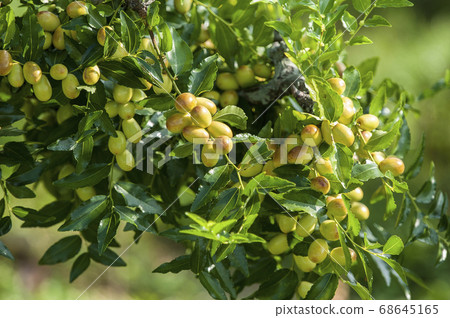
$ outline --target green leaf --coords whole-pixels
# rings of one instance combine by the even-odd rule
[[[344,27],[348,32],[352,33],[356,31],[358,27],[358,23],[356,18],[347,11],[345,11],[341,19],[341,21]]]
[[[385,191],[386,209],[383,218],[385,221],[390,217],[392,216],[395,211],[397,207],[392,190],[385,184],[384,187]]]
[[[213,31],[211,35],[214,43],[217,48],[220,55],[224,58],[226,62],[229,66],[233,67],[236,55],[240,47],[237,39],[234,33],[233,34],[225,23],[220,20],[215,19],[212,28]]]
[[[191,69],[193,61],[193,55],[189,47],[180,36],[175,28],[170,28],[172,36],[172,50],[168,51],[166,55],[168,60],[175,75],[178,75],[186,72]]]
[[[384,17],[377,15],[375,15],[369,19],[366,20],[364,24],[365,27],[390,27],[392,26]]]
[[[406,170],[404,174],[406,180],[412,179],[418,175],[421,169],[424,158],[425,139],[425,135],[423,134],[422,133],[422,137],[416,149],[410,149],[409,153],[407,154],[412,155],[413,159],[409,161],[406,167]]]
[[[386,8],[393,7],[397,8],[402,7],[410,7],[414,5],[413,3],[407,0],[378,0],[376,4],[377,7],[382,8]]]
[[[106,196],[102,195],[98,195],[100,196],[95,196],[90,200],[84,203],[75,209],[71,214],[70,220],[64,223],[59,229],[59,231],[81,231],[87,228],[89,224],[101,216],[101,215],[105,210],[108,204],[108,200]]]
[[[97,237],[99,250],[100,256],[106,249],[114,238],[116,234],[120,221],[117,213],[111,212],[113,213],[107,215],[103,217],[99,224]]]
[[[392,127],[390,130],[386,131],[379,130],[375,130],[367,143],[364,148],[369,151],[373,152],[376,151],[380,151],[385,149],[389,147],[399,135],[399,131],[402,125],[402,120],[398,120]]]
[[[192,70],[189,78],[188,91],[197,96],[206,91],[209,91],[213,89],[217,74],[218,67],[216,62],[218,58],[217,54],[212,55],[208,57],[201,62],[199,67]]]
[[[345,96],[350,97],[355,97],[360,89],[361,79],[360,73],[359,72],[355,67],[351,66],[345,70],[343,74],[343,78],[346,84],[346,89],[344,93]]]
[[[361,35],[362,36],[357,36],[352,39],[349,43],[350,46],[361,45],[371,44],[373,43],[368,37]]]
[[[298,189],[294,189],[285,193],[279,194],[271,192],[270,196],[283,207],[290,211],[302,212],[306,212],[314,216],[325,204],[321,199],[319,193],[315,191],[307,189],[305,190]]]
[[[312,300],[328,300],[332,299],[335,294],[339,281],[338,277],[334,274],[329,273],[320,277],[316,280],[311,288],[307,294],[305,299]]]
[[[182,255],[169,262],[162,264],[156,268],[153,272],[154,273],[160,273],[165,274],[170,272],[171,273],[178,273],[183,270],[189,270],[190,268],[190,255]]]
[[[11,217],[9,216],[7,216],[0,219],[0,236],[2,236],[8,233],[10,230],[12,226]]]
[[[336,150],[334,155],[335,161],[335,170],[340,181],[347,185],[350,179],[352,174],[353,160],[353,152],[347,147],[343,145],[339,144],[333,144]],[[332,159],[332,165],[334,162]]]
[[[77,235],[65,237],[50,247],[39,261],[39,265],[51,265],[59,263],[64,262],[73,257],[80,251],[81,247],[82,239]]]
[[[404,245],[404,244],[400,237],[393,235],[388,240],[385,244],[383,248],[383,254],[398,255],[403,251]]]
[[[151,82],[157,81],[161,83],[163,82],[163,76],[162,78],[161,68],[159,63],[149,64],[146,59],[149,58],[155,61],[158,59],[154,55],[147,51],[143,51],[137,56],[127,56],[122,58],[122,62],[128,67],[133,70],[143,78]]]
[[[133,88],[144,89],[145,87],[139,79],[131,69],[123,63],[119,61],[111,61],[104,61],[97,63],[103,76],[111,80],[114,80],[118,82],[118,84]]]
[[[344,284],[345,283],[349,286],[359,295],[362,300],[373,300],[373,298],[367,288],[362,285],[358,282],[354,283],[344,280]]]
[[[265,140],[260,140],[250,147],[248,151],[245,154],[241,162],[241,164],[246,164],[263,163],[267,161],[273,153],[273,150],[269,149],[267,144]]]
[[[110,172],[111,168],[111,164],[93,164],[85,170],[79,174],[74,173],[62,179],[55,181],[54,185],[59,187],[63,187],[71,189],[75,189],[90,186],[96,185],[108,176]]]
[[[114,206],[114,211],[118,213],[120,217],[120,219],[136,227],[140,231],[154,232],[151,227],[154,222],[150,214],[141,212],[138,210],[134,210],[128,207],[124,206]]]
[[[242,109],[236,106],[227,106],[224,108],[220,110],[213,116],[213,120],[223,122],[225,122],[232,126],[242,130],[245,130],[247,126],[247,120],[248,118],[245,113]]]
[[[170,156],[172,156],[180,158],[184,158],[190,156],[193,152],[194,144],[187,142],[187,143],[180,145],[179,145],[172,150],[170,154]]]
[[[121,34],[121,38],[128,53],[133,54],[137,51],[140,45],[140,33],[139,29],[130,17],[124,11],[120,11]]]
[[[2,256],[8,258],[12,260],[14,260],[14,258],[10,251],[9,250],[4,243],[0,241],[0,256]]]
[[[378,116],[386,102],[386,97],[387,99],[386,92],[386,85],[384,82],[378,89],[377,93],[373,99],[370,105],[370,114],[372,114],[376,116]]]
[[[25,186],[15,186],[8,182],[6,182],[6,187],[10,194],[11,194],[15,197],[20,199],[29,198],[35,198],[36,196],[36,194],[30,189]]]
[[[84,138],[82,142],[77,144],[77,146],[74,150],[74,157],[77,162],[76,169],[75,173],[81,173],[89,165],[92,155],[94,144],[94,140],[92,136],[87,136],[89,137]]]
[[[288,269],[281,269],[272,274],[266,276],[266,280],[253,295],[255,297],[259,299],[265,299],[278,300],[291,299],[297,287],[298,283],[298,278],[296,273]]]
[[[73,151],[77,144],[76,140],[72,137],[63,137],[48,146],[47,149],[53,151]]]
[[[93,244],[88,247],[88,251],[90,258],[96,262],[97,262],[106,266],[118,267],[125,266],[126,266],[126,263],[114,252],[111,249],[107,248],[102,255],[98,255],[98,248],[97,244]]]
[[[22,28],[20,32],[20,38],[22,42],[23,49],[22,54],[26,61],[36,61],[41,54],[44,41],[44,31],[40,25],[38,24],[36,15],[33,9],[30,6],[22,19]]]
[[[208,272],[202,271],[199,275],[199,279],[201,283],[203,286],[214,299],[222,300],[226,300],[227,299],[226,295],[224,291],[220,285],[219,281],[210,274]]]
[[[361,229],[361,225],[359,221],[356,217],[351,210],[349,210],[348,215],[348,231],[354,235],[356,238],[359,234]]]
[[[163,52],[167,52],[173,49],[173,42],[172,37],[171,30],[165,21],[158,27],[159,28],[162,35],[160,47],[162,51]]]
[[[89,267],[90,263],[90,258],[88,253],[82,253],[75,261],[71,269],[70,276],[70,282],[72,282],[77,278]]]
[[[15,17],[14,13],[10,6],[5,6],[0,8],[0,39],[3,43],[3,47],[6,49],[13,38],[15,34],[16,30]]]
[[[371,3],[372,0],[352,0],[353,5],[356,10],[360,12],[365,12],[370,7]]]
[[[133,183],[127,182],[119,182],[115,184],[114,189],[120,194],[124,197],[125,201],[129,207],[137,207],[143,212],[147,214],[161,214],[163,211],[159,205],[146,191],[144,187]]]
[[[5,210],[5,199],[0,199],[0,219],[3,215]]]
[[[237,205],[239,201],[239,188],[231,188],[225,190],[220,193],[217,199],[217,203],[212,207],[210,214],[210,219],[216,222],[220,222],[223,218],[227,216],[229,212],[233,210]]]
[[[341,98],[338,93],[334,91],[331,87],[329,83],[322,79],[314,76],[311,76],[308,84],[311,98],[319,104],[320,111],[320,115],[324,117],[332,122],[338,120],[342,114],[343,108],[343,103]]]
[[[391,268],[395,270],[395,271],[400,277],[403,281],[403,282],[407,284],[407,279],[403,268],[400,264],[393,260],[386,257],[382,256],[379,254],[375,254],[376,256],[388,264]]]
[[[383,177],[382,173],[379,169],[377,164],[375,163],[369,163],[365,164],[357,164],[353,167],[352,172],[352,177],[360,181],[364,181],[364,182],[369,180]]]
[[[268,21],[264,23],[265,25],[274,29],[278,32],[279,32],[282,37],[288,37],[290,36],[292,32],[292,28],[286,23],[281,21]]]

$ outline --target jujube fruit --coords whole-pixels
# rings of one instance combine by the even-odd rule
[[[251,177],[255,176],[261,172],[263,168],[263,164],[258,163],[254,163],[252,164],[242,164],[240,167],[239,174],[244,177]]]
[[[113,31],[112,27],[108,26],[103,26],[105,27],[100,28],[97,33],[97,40],[100,45],[103,46],[105,45],[106,38],[107,32],[106,30],[110,31],[108,32],[113,32]]]
[[[128,52],[127,52],[123,43],[122,42],[118,42],[117,45],[117,47],[115,51],[111,57],[111,59],[120,59],[124,57],[128,56]]]
[[[68,104],[61,106],[56,113],[56,119],[58,124],[62,124],[65,121],[73,116],[74,114],[72,105]]]
[[[327,208],[327,216],[331,218],[335,218],[338,222],[342,221],[347,216],[348,212],[348,211],[347,207],[343,199],[339,198],[337,198],[328,203]]]
[[[75,172],[75,167],[73,165],[69,164],[65,164],[60,170],[58,174],[58,180],[62,179],[70,175]]]
[[[349,192],[344,194],[344,195],[352,201],[360,201],[362,200],[364,195],[363,190],[359,187]]]
[[[210,92],[206,92],[201,95],[204,98],[210,99],[212,100],[219,101],[220,97],[220,93],[216,91],[208,91]]]
[[[70,3],[69,3],[67,7],[66,8],[67,15],[71,18],[76,18],[83,15],[87,15],[88,13],[86,6],[86,3],[83,1],[74,1]]]
[[[296,230],[295,230],[297,234],[298,235],[302,237],[306,237],[310,235],[314,230],[316,226],[317,222],[317,218],[316,217],[309,214],[305,214],[301,216],[300,217],[297,224]]]
[[[58,80],[62,80],[66,78],[68,74],[68,70],[66,66],[62,64],[54,64],[50,69],[50,75],[53,79]]]
[[[400,176],[405,170],[405,166],[402,160],[398,158],[393,156],[390,156],[380,162],[379,167],[383,174],[389,171],[395,176]]]
[[[320,129],[315,125],[310,124],[304,127],[301,132],[301,137],[304,143],[309,146],[312,147],[319,146],[322,141],[322,135]]]
[[[90,66],[85,68],[83,72],[83,78],[84,82],[88,85],[94,85],[99,81],[100,77],[100,70],[98,66],[96,65],[94,66]]]
[[[379,126],[379,120],[377,116],[370,114],[364,114],[357,118],[356,123],[359,127],[360,129],[368,131],[371,131],[375,129]]]
[[[316,263],[312,262],[307,256],[294,255],[294,261],[297,266],[301,271],[306,273],[309,272],[313,271],[316,266]]]
[[[287,137],[286,138],[283,143],[286,145],[286,151],[288,152],[292,150],[294,148],[298,146],[301,146],[303,143],[301,136],[300,136],[296,134],[292,134]],[[274,152],[276,150],[275,148]]]
[[[70,99],[74,99],[78,97],[80,94],[80,90],[78,89],[79,83],[79,82],[76,76],[72,74],[68,74],[66,78],[62,80],[62,89],[65,96]]]
[[[345,82],[343,79],[337,78],[330,78],[332,79],[328,79],[328,83],[331,85],[332,89],[338,93],[340,95],[341,95],[345,92],[346,86]]]
[[[120,104],[118,109],[118,113],[121,118],[126,120],[134,117],[136,108],[135,109],[135,104],[131,102],[127,102],[129,103],[121,104]]]
[[[304,299],[305,299],[310,289],[312,288],[313,284],[309,282],[305,281],[301,281],[297,289],[297,291],[300,297]]]
[[[13,64],[13,62],[12,57],[8,51],[4,50],[0,50],[0,76],[4,76],[8,75],[12,68]]]
[[[207,129],[207,130],[212,137],[216,138],[220,136],[227,136],[232,139],[233,135],[231,128],[227,125],[221,122],[216,121],[212,121],[210,125]]]
[[[197,105],[197,99],[194,94],[188,93],[182,93],[176,98],[175,103],[175,108],[180,112],[191,112]]]
[[[51,33],[49,32],[44,32],[45,41],[44,42],[43,46],[43,50],[47,50],[52,44],[52,37],[53,37]]]
[[[245,88],[252,86],[256,81],[255,79],[255,75],[252,69],[247,65],[242,65],[244,66],[241,66],[236,70],[235,77],[240,87]]]
[[[60,26],[54,31],[52,39],[52,43],[55,48],[59,50],[64,50],[65,48],[65,40],[64,35],[65,35],[67,31],[62,29],[62,27]]]
[[[327,178],[326,178],[322,176],[319,176],[312,179],[311,180],[311,189],[312,189],[323,194],[327,194],[330,190],[330,183]]]
[[[276,168],[274,164],[273,160],[268,160],[264,165],[263,169],[263,173],[270,176],[277,176],[275,175],[277,174],[272,171]]]
[[[309,247],[308,252],[308,257],[311,261],[315,263],[319,263],[323,262],[326,258],[328,254],[328,245],[326,241],[322,239],[315,239],[317,240],[313,241]]]
[[[41,79],[42,75],[42,71],[40,67],[35,62],[27,61],[23,66],[23,74],[25,79],[29,84],[33,85],[37,83]]]
[[[8,81],[10,85],[17,88],[22,86],[24,83],[24,79],[22,66],[18,63],[14,63],[8,75]]]
[[[217,107],[215,103],[209,99],[207,98],[201,97],[197,97],[197,106],[202,106],[206,108],[207,108],[211,115],[214,115],[217,111]]]
[[[314,156],[314,152],[312,148],[304,145],[303,146],[299,146],[295,147],[288,153],[287,158],[287,162],[290,164],[300,164],[305,165],[310,162],[313,158]]]
[[[116,156],[116,160],[118,165],[122,170],[127,172],[132,170],[135,166],[135,162],[134,158],[132,154],[129,150],[126,149],[121,153],[117,155]]]
[[[127,139],[128,140],[133,143],[138,143],[141,139],[143,134],[141,128],[137,122],[134,118],[129,118],[131,119],[123,120],[122,123],[122,129]]]
[[[326,240],[331,241],[337,241],[339,238],[339,234],[337,224],[334,220],[326,220],[320,224],[319,230],[321,234]]]
[[[37,99],[42,102],[47,102],[45,101],[51,100],[50,99],[52,95],[52,87],[48,79],[45,75],[42,75],[40,81],[37,83],[33,85],[33,91]]]
[[[386,157],[386,155],[382,152],[375,152],[371,153],[371,155],[375,163],[379,165]]]
[[[325,142],[330,145],[332,145],[332,129],[329,121],[328,120],[324,120],[321,125],[321,129],[322,137]]]
[[[209,136],[208,132],[203,128],[198,127],[193,125],[192,125],[185,127],[182,131],[182,133],[185,139],[195,144],[205,144],[208,142]]]
[[[56,29],[60,24],[60,20],[58,16],[51,12],[47,11],[42,11],[37,13],[37,20],[38,22],[44,30],[45,31],[52,32],[56,30]]]
[[[77,194],[81,201],[87,201],[91,199],[92,197],[96,195],[96,192],[94,188],[90,186],[86,186],[88,187],[79,188],[75,190],[76,194]]]
[[[350,128],[342,124],[338,123],[332,130],[333,135],[335,143],[339,143],[343,144],[348,147],[352,146],[354,142],[355,138],[354,134]]]
[[[350,124],[356,112],[353,102],[350,98],[346,97],[342,97],[343,105],[343,111],[338,121],[343,124],[346,125]]]
[[[212,141],[208,141],[207,143],[203,145],[201,155],[201,159],[203,164],[207,167],[214,167],[218,162],[220,158],[220,155],[216,153]]]
[[[295,230],[296,229],[297,221],[297,216],[293,216],[282,214],[277,214],[275,217],[277,223],[282,233],[289,233]]]
[[[216,137],[213,143],[214,144],[214,148],[216,151],[218,153],[223,155],[224,154],[228,154],[233,148],[233,143],[231,138],[227,136],[218,136],[220,137]]]
[[[365,204],[358,202],[352,202],[351,207],[351,211],[359,221],[364,221],[368,219],[370,215],[370,213],[369,209]]]
[[[320,175],[333,174],[333,170],[331,162],[329,159],[321,158],[320,158],[316,160],[315,165],[316,170],[318,171]]]
[[[127,141],[125,135],[120,131],[116,131],[117,137],[110,136],[108,142],[108,147],[111,153],[115,155],[117,155],[121,153],[126,150]]]
[[[216,84],[218,88],[224,91],[232,90],[236,90],[239,89],[239,85],[236,79],[233,74],[226,72],[225,73],[221,73],[217,75]]]
[[[190,9],[192,5],[193,0],[174,0],[174,4],[175,8],[178,12],[182,14],[186,14]]]
[[[131,100],[136,103],[141,101],[147,98],[147,96],[145,92],[143,90],[139,89],[133,89],[133,92]]]
[[[166,126],[169,131],[173,133],[181,133],[184,128],[190,125],[192,125],[192,121],[191,116],[189,113],[176,113],[167,118],[166,122]]]
[[[117,102],[113,101],[108,101],[105,106],[105,110],[109,117],[112,118],[113,118],[118,115],[119,108],[119,104]]]
[[[338,247],[333,249],[332,249],[330,253],[330,259],[336,263],[344,267],[345,265],[346,267],[346,262],[344,250],[342,247]],[[348,249],[348,250],[350,254],[351,261],[352,263],[356,261],[357,255],[356,257],[356,253],[353,249],[349,248]]]
[[[274,255],[279,255],[284,253],[288,251],[289,247],[288,243],[287,236],[286,234],[279,234],[275,236],[268,242],[267,247],[270,253]]]
[[[367,144],[371,137],[372,137],[372,133],[369,131],[362,131],[361,134],[362,138],[364,142],[364,144]]]
[[[253,66],[253,71],[256,76],[266,79],[270,78],[272,74],[272,68],[267,65],[263,63],[258,63],[254,65]]]
[[[222,107],[225,107],[231,105],[237,105],[239,100],[239,97],[236,91],[234,90],[228,90],[224,92],[223,92],[220,97],[219,102]]]
[[[131,100],[133,92],[132,88],[128,87],[118,84],[116,84],[113,89],[113,97],[116,102],[120,104],[123,104],[127,103]]]
[[[202,106],[197,106],[192,109],[190,113],[191,115],[193,124],[197,126],[202,128],[206,128],[209,127],[212,121],[212,117],[211,114],[207,108]]]

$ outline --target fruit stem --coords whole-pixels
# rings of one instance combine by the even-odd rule
[[[228,163],[233,166],[237,173],[238,178],[240,185],[242,188],[243,189],[244,189],[244,185],[240,175],[239,173],[240,169],[230,160],[227,154],[225,154],[225,157]]]

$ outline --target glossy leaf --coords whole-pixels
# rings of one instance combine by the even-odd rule
[[[80,251],[82,241],[78,235],[73,235],[75,236],[70,236],[62,239],[50,247],[39,261],[39,265],[50,265],[59,263],[64,262],[73,257]]]

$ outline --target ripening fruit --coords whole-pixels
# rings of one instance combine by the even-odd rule
[[[163,83],[158,83],[162,86],[160,87],[159,87],[155,85],[153,87],[154,92],[158,95],[163,94],[168,94],[172,91],[173,85],[173,84],[170,78],[166,73],[162,74],[163,79]]]
[[[11,70],[13,65],[13,61],[11,56],[9,52],[5,50],[0,50],[0,76],[4,76],[8,75]]]
[[[342,247],[338,247],[331,250],[330,255],[331,260],[340,265],[343,267],[346,266],[346,262],[344,250]],[[356,253],[353,249],[349,248],[348,247],[348,251],[349,251],[352,263],[356,261],[357,257]]]
[[[59,17],[51,12],[47,11],[42,11],[37,13],[37,20],[38,22],[44,30],[50,32],[54,32],[60,24],[60,20]]]
[[[119,104],[117,102],[113,101],[108,101],[105,106],[105,110],[109,117],[112,118],[118,115],[119,108]]]
[[[138,143],[141,139],[143,134],[140,126],[134,118],[129,118],[131,119],[123,120],[122,125],[122,129],[128,141],[132,142],[133,143]]]
[[[202,106],[206,108],[207,108],[211,115],[214,115],[217,111],[217,107],[215,103],[211,100],[207,98],[201,97],[197,97],[197,106]]]
[[[225,107],[231,105],[237,105],[239,100],[239,97],[236,91],[234,90],[226,90],[228,91],[224,91],[220,96],[219,102],[222,107]]]
[[[259,174],[263,169],[263,164],[257,163],[253,163],[255,164],[246,164],[240,165],[240,167],[239,174],[244,177],[253,177]]]
[[[91,199],[92,197],[96,195],[96,192],[94,188],[90,186],[87,187],[79,188],[75,190],[76,194],[77,194],[81,201],[87,201]]]
[[[346,97],[342,97],[343,105],[343,111],[338,121],[343,124],[346,125],[350,124],[356,112],[353,102],[350,98]]]
[[[50,69],[50,75],[53,79],[58,80],[62,80],[66,78],[68,74],[68,70],[66,66],[62,64],[54,64]]]
[[[236,70],[235,77],[240,87],[245,88],[252,86],[256,81],[255,79],[255,75],[251,67],[247,65],[242,65]]]
[[[310,235],[314,230],[316,226],[317,222],[317,218],[308,214],[304,214],[304,215],[300,217],[298,222],[297,224],[296,231],[297,235],[301,236],[302,237],[306,237]]]
[[[197,99],[194,94],[188,93],[182,93],[176,98],[175,103],[175,108],[180,112],[191,112],[197,105]]]
[[[332,200],[337,199],[342,199],[342,194],[340,194],[333,196],[331,195],[326,197],[326,204],[328,205]]]
[[[59,50],[64,50],[65,48],[65,41],[64,36],[66,32],[66,30],[63,30],[61,26],[59,26],[54,32],[53,34],[52,41],[54,47]]]
[[[216,91],[208,91],[210,92],[206,92],[202,94],[202,97],[212,100],[219,101],[220,97],[220,93]]]
[[[185,127],[182,131],[182,133],[185,139],[195,144],[205,144],[207,143],[209,139],[209,135],[207,131],[203,128],[198,127],[193,125],[192,125]]]
[[[94,66],[86,67],[83,72],[83,78],[84,82],[88,85],[94,85],[99,81],[100,77],[100,70],[98,66],[96,65]]]
[[[131,171],[135,166],[135,162],[134,158],[132,154],[129,150],[125,149],[123,152],[116,156],[116,160],[119,167],[124,171]]]
[[[56,118],[57,122],[59,125],[61,124],[65,121],[70,118],[74,115],[73,108],[70,104],[66,104],[66,105],[61,106],[56,113]]]
[[[213,143],[214,144],[214,148],[218,154],[228,154],[233,148],[233,143],[230,137],[226,136],[220,136],[216,138],[215,139]]]
[[[61,169],[58,174],[58,180],[62,179],[70,175],[75,172],[75,169],[73,165],[69,164],[65,164]]]
[[[233,135],[231,128],[227,125],[221,122],[216,121],[212,121],[210,125],[207,129],[209,133],[212,137],[216,138],[220,136],[227,136],[232,139]]]
[[[267,247],[270,253],[274,255],[279,255],[284,253],[288,251],[289,247],[288,243],[287,236],[286,234],[279,234],[275,236],[268,242],[268,243]]]
[[[369,131],[362,131],[361,134],[362,138],[364,142],[364,144],[367,144],[371,137],[372,137],[372,133]]]
[[[289,233],[295,230],[296,229],[297,221],[297,216],[293,217],[287,214],[288,215],[282,214],[277,214],[275,217],[277,223],[282,233]]]
[[[133,92],[131,100],[132,101],[136,103],[141,101],[148,97],[147,96],[145,92],[143,90],[139,89],[133,89]]]
[[[43,46],[43,50],[47,50],[52,44],[52,34],[49,32],[45,32],[44,35],[45,36],[45,40]]]
[[[364,195],[363,190],[359,187],[347,193],[344,195],[352,201],[360,201],[362,200]]]
[[[331,85],[332,89],[336,91],[339,95],[342,95],[344,92],[346,88],[346,85],[344,80],[339,78],[330,78],[332,79],[328,79],[328,83]]]
[[[236,90],[239,89],[239,85],[234,75],[230,73],[227,72],[218,74],[216,81],[216,84],[218,88],[224,91],[232,90]]]
[[[128,56],[128,52],[127,52],[123,43],[121,42],[116,43],[118,44],[116,49],[114,53],[111,57],[111,59],[120,59],[124,57]]]
[[[116,84],[113,89],[113,97],[116,102],[120,104],[124,104],[129,102],[132,98],[133,90],[132,88],[117,84]]]
[[[290,164],[300,164],[305,165],[310,162],[313,158],[314,156],[314,152],[312,148],[304,145],[303,146],[299,146],[295,147],[288,153],[287,158],[287,162]]]
[[[328,120],[324,120],[321,125],[321,129],[322,137],[325,142],[330,145],[332,145],[332,129],[329,121]]]
[[[335,142],[343,144],[348,147],[352,146],[354,142],[355,138],[354,134],[350,128],[342,124],[338,123],[332,130],[334,139]]]
[[[180,206],[185,207],[185,206],[189,206],[194,202],[196,195],[196,193],[190,188],[185,185],[181,186],[177,194]]]
[[[311,180],[311,189],[321,193],[323,194],[327,194],[330,190],[330,183],[327,178],[323,177],[324,176],[320,176],[312,179]]]
[[[76,18],[83,15],[87,15],[88,13],[85,2],[83,1],[74,1],[70,3],[69,4],[66,9],[67,14],[71,19]]]
[[[320,129],[315,125],[310,124],[304,127],[301,132],[301,137],[304,143],[309,146],[312,147],[319,146],[322,141],[322,135]]]
[[[392,156],[388,156],[387,158],[380,162],[379,167],[381,171],[382,171],[384,175],[387,171],[391,171],[394,176],[398,176],[402,174],[405,170],[405,166],[402,160],[396,157]]]
[[[300,136],[296,134],[292,134],[285,138],[285,139],[283,143],[286,145],[286,151],[288,152],[292,150],[294,148],[303,144],[303,142]],[[276,151],[276,149],[273,150]]]
[[[22,86],[24,83],[24,79],[22,66],[18,63],[14,63],[8,75],[8,81],[10,85],[17,88]]]
[[[199,43],[203,43],[209,39],[210,37],[209,31],[208,30],[206,26],[202,25],[199,36],[198,36],[197,40]]]
[[[356,217],[359,221],[364,221],[368,219],[370,215],[370,213],[369,209],[365,204],[358,202],[352,202],[351,207],[351,211]]]
[[[66,78],[62,80],[62,89],[65,96],[70,99],[74,99],[78,97],[80,94],[80,92],[77,87],[79,86],[79,82],[76,76],[72,74],[68,74]]]
[[[379,165],[386,157],[386,155],[382,152],[375,152],[371,153],[373,159],[375,163]]]
[[[125,135],[120,131],[116,131],[117,137],[110,136],[108,142],[108,147],[111,153],[115,155],[117,155],[121,153],[126,150],[126,146],[127,142]]]
[[[23,72],[24,78],[28,83],[33,85],[37,83],[41,79],[42,75],[42,71],[40,67],[34,62],[28,61],[30,62],[26,62],[23,66]],[[1,56],[0,59],[1,61]]]
[[[316,263],[312,262],[307,256],[294,255],[294,261],[297,266],[301,271],[306,273],[309,272],[313,271],[316,266]]]
[[[313,262],[317,264],[323,262],[326,258],[328,254],[328,245],[326,241],[322,239],[316,239],[316,240],[312,242],[308,250],[308,258]]]
[[[310,289],[312,288],[313,284],[309,282],[305,281],[301,281],[298,287],[297,291],[300,297],[304,299],[305,299]]]
[[[184,128],[190,125],[192,125],[192,121],[191,116],[189,113],[176,113],[167,118],[166,122],[166,126],[169,131],[176,134],[181,133]]]
[[[182,14],[186,14],[190,9],[192,5],[193,0],[174,0],[174,4],[175,8],[178,12]]]
[[[156,52],[154,47],[152,43],[152,41],[149,37],[145,37],[141,39],[140,45],[138,49],[138,51],[142,51],[145,50],[151,53],[156,57],[157,56],[157,52]]]
[[[271,67],[264,63],[260,62],[256,63],[258,64],[253,65],[253,71],[255,75],[262,78],[267,79],[271,77],[272,73]]]
[[[326,220],[320,224],[319,230],[321,234],[326,240],[331,241],[337,241],[339,238],[339,234],[337,224],[334,220]]]
[[[333,170],[331,162],[329,159],[321,158],[320,158],[316,160],[315,165],[316,170],[318,171],[320,175],[333,174]]]
[[[105,27],[100,28],[97,33],[97,40],[100,45],[103,46],[105,45],[106,37],[107,34],[106,31],[107,30],[111,32],[113,32],[113,31],[112,27],[108,26],[103,26]]]
[[[359,127],[360,129],[368,131],[371,131],[375,129],[379,126],[379,120],[377,116],[370,114],[364,114],[357,118],[356,123]]]
[[[335,218],[338,222],[344,220],[348,213],[348,210],[344,201],[342,198],[336,198],[328,203],[327,208],[327,216],[331,219]]]
[[[118,113],[121,118],[125,120],[133,118],[135,114],[135,104],[131,102],[127,102],[129,103],[121,104],[120,104],[118,109]]]
[[[202,148],[201,157],[202,163],[207,167],[214,167],[217,163],[219,161],[220,155],[216,152],[212,141],[208,141]]]
[[[52,87],[48,79],[45,75],[42,75],[40,81],[37,83],[33,85],[33,90],[34,94],[39,101],[44,102],[49,101],[52,95]]]
[[[202,106],[195,106],[190,113],[191,115],[193,124],[197,126],[202,128],[206,128],[209,127],[212,121],[212,117],[211,114],[207,108]]]

